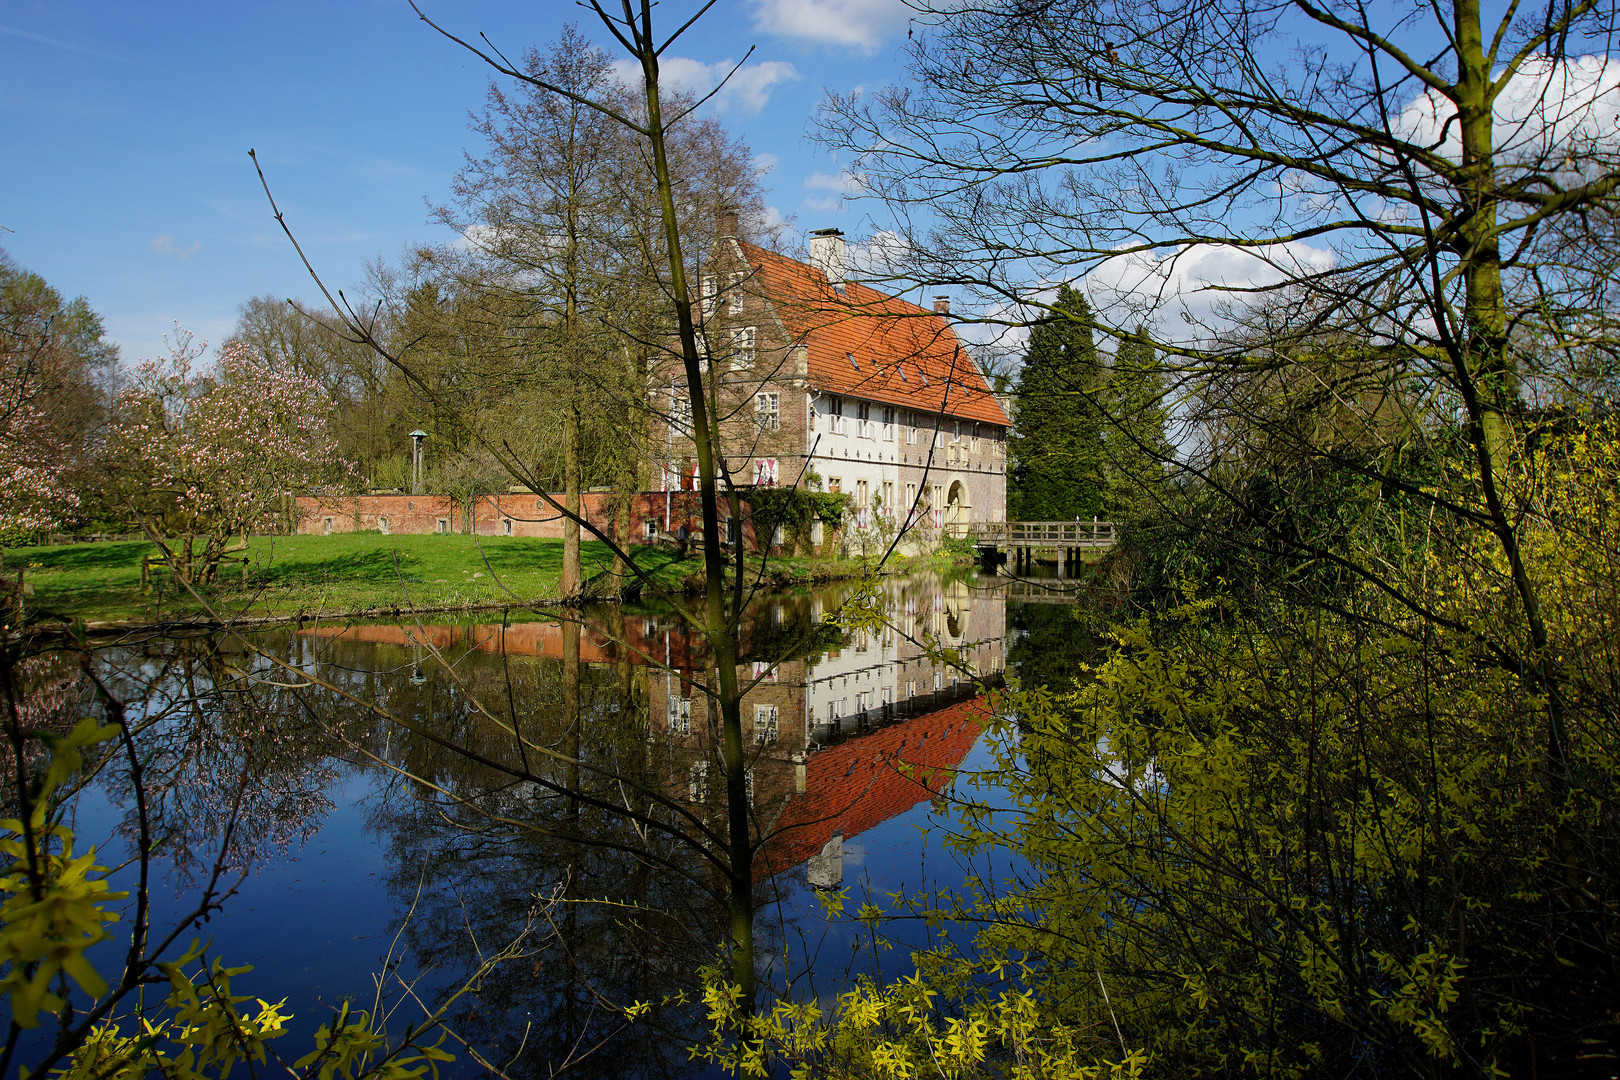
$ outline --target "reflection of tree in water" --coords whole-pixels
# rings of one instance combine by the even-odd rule
[[[96,655],[111,690],[124,701],[138,731],[144,759],[147,810],[158,852],[173,863],[180,886],[210,867],[229,828],[228,868],[238,871],[304,841],[318,829],[334,805],[328,793],[341,774],[340,743],[326,731],[351,719],[338,715],[313,718],[306,701],[263,661],[217,637],[154,640],[138,648],[105,649]],[[126,763],[117,756],[108,759],[106,788],[109,799],[126,813],[120,832],[132,840],[136,828],[133,793]],[[284,634],[265,639],[265,648],[296,648]]]
[[[74,657],[60,654],[46,654],[21,658],[8,665],[5,674],[15,683],[7,689],[15,702],[17,727],[22,731],[66,734],[85,713],[91,696],[91,685],[82,676]],[[13,817],[19,812],[16,779],[17,757],[13,753],[0,753],[0,816]],[[41,741],[30,738],[23,747],[25,773],[31,773],[44,764],[48,756]]]
[[[1009,667],[1015,670],[1025,688],[1047,687],[1059,692],[1072,688],[1079,672],[1077,662],[1096,656],[1097,640],[1095,629],[1100,623],[1084,607],[1073,605],[1023,603],[1009,605],[1009,639],[1007,653]]]
[[[452,658],[462,688],[435,672],[426,686],[407,689],[439,735],[454,740],[459,750],[449,750],[422,736],[406,734],[389,746],[390,760],[441,789],[436,792],[410,782],[395,784],[374,804],[369,821],[389,848],[390,884],[399,911],[411,911],[403,933],[419,967],[458,973],[475,965],[480,954],[511,940],[556,898],[531,940],[533,954],[492,974],[453,1020],[453,1028],[509,1073],[545,1075],[565,1060],[582,1059],[570,1071],[582,1075],[682,1075],[690,1069],[684,1049],[696,1013],[690,1008],[657,1010],[599,1053],[591,1050],[626,1027],[621,1008],[691,988],[724,932],[724,904],[712,894],[718,880],[692,849],[627,820],[622,809],[667,816],[638,787],[655,789],[661,774],[659,752],[648,743],[643,670],[583,664],[566,647],[563,661],[473,654]],[[518,783],[481,761],[520,765],[578,794],[574,798],[531,782]],[[522,734],[529,748],[472,706],[474,698]],[[549,748],[584,765],[543,758],[533,747]]]

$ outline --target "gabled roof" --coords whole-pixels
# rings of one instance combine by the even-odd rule
[[[808,380],[823,391],[1006,427],[1010,422],[945,318],[929,310],[855,282],[847,282],[842,291],[835,289],[821,270],[754,245],[738,242],[743,255],[755,270],[754,288],[772,303],[791,336],[808,349]]]

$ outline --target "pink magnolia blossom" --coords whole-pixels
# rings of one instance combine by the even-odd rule
[[[230,538],[262,529],[288,507],[288,495],[352,476],[352,467],[339,457],[330,425],[330,404],[318,383],[238,342],[221,348],[213,374],[196,371],[196,362],[207,347],[178,328],[170,357],[142,362],[116,404],[119,418],[111,436],[138,465],[142,480],[159,499],[165,532],[183,539],[189,552],[191,538],[207,538],[214,552]]]

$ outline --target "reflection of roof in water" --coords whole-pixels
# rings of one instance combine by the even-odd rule
[[[988,715],[983,699],[975,698],[843,742],[811,756],[806,765],[805,791],[793,797],[776,821],[772,836],[759,856],[758,872],[767,877],[808,861],[837,833],[848,839],[878,825],[939,794],[953,780],[957,768],[977,738]],[[909,776],[899,768],[901,763],[909,767]]]

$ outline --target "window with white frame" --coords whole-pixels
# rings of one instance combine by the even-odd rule
[[[761,431],[775,431],[780,429],[780,392],[759,392],[755,398],[756,420]]]
[[[869,496],[869,485],[867,480],[861,479],[856,482],[857,527],[866,528],[869,524],[870,513]]]
[[[909,482],[906,486],[906,511],[908,515],[912,514],[916,509],[918,501],[918,484]]]
[[[754,463],[754,482],[756,486],[775,486],[779,480],[779,459],[756,459]]]
[[[751,368],[755,363],[757,331],[755,326],[734,327],[730,330],[731,352],[731,360],[734,368]]]
[[[870,419],[870,403],[861,400],[856,406],[857,414],[856,435],[861,438],[874,438],[873,431]]]
[[[880,507],[882,513],[885,517],[893,518],[895,513],[894,482],[884,481],[882,485],[882,491]]]
[[[971,453],[976,455],[980,453],[980,427],[976,422],[972,429],[970,444]]]
[[[841,484],[842,482],[840,477],[830,477],[828,480],[828,492],[835,493],[841,492]]]
[[[670,734],[683,737],[691,734],[691,698],[671,695],[668,700],[667,723]]]
[[[731,276],[728,307],[731,314],[742,314],[744,303],[744,296],[742,285],[746,278],[745,273],[736,273]]]
[[[692,405],[689,397],[676,392],[672,395],[670,410],[670,423],[677,434],[689,437],[692,433]]]
[[[895,426],[897,410],[891,406],[884,406],[883,411],[883,426],[882,439],[886,442],[895,442]]]
[[[713,314],[716,306],[717,284],[717,278],[713,275],[703,275],[700,280],[700,309],[702,314],[706,316]]]
[[[656,537],[658,530],[658,524],[655,520],[649,519],[644,524],[644,535],[646,539],[651,540]]]
[[[829,422],[828,431],[834,434],[845,434],[843,411],[843,402],[841,396],[833,395],[828,398],[827,414]]]
[[[755,709],[755,714],[753,730],[756,744],[768,745],[775,744],[778,739],[778,726],[779,716],[778,707],[774,705],[757,705]]]

